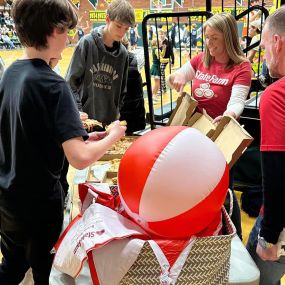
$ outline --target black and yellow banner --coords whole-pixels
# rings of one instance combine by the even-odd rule
[[[94,10],[90,11],[89,12],[89,17],[90,21],[95,22],[105,22],[106,17],[106,13],[105,10],[98,10],[92,11]]]

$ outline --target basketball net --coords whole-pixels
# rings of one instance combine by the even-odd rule
[[[162,5],[162,1],[160,0],[153,0],[152,2],[153,8],[157,10],[157,12],[161,12],[163,7]]]
[[[162,5],[161,1],[158,1],[157,8],[158,12],[160,13],[162,10]]]

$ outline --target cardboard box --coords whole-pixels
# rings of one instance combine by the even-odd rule
[[[93,164],[88,168],[88,172],[86,180],[86,182],[92,182],[99,183],[103,182],[106,178],[106,173],[108,173],[107,177],[111,176],[111,178],[116,177],[118,172],[120,161],[120,159],[112,159],[114,160],[104,161],[98,161]]]
[[[117,182],[118,172],[108,171],[107,171],[105,175],[105,177],[104,177],[102,182],[104,183],[108,183],[110,185],[115,185],[119,184]]]
[[[185,91],[182,96],[177,98],[177,103],[176,107],[173,111],[167,124],[169,126],[186,126],[191,116],[195,110],[198,104],[198,102],[187,93]]]
[[[232,117],[228,116],[224,116],[220,122],[217,126],[215,132],[211,138],[214,142],[217,145],[224,155],[230,169],[238,159],[243,153],[253,140],[253,137]]]
[[[212,137],[215,131],[216,125],[212,123],[212,118],[205,112],[204,114],[197,112],[195,112],[193,116],[190,119],[187,124],[190,127],[196,128],[197,129],[210,138]]]

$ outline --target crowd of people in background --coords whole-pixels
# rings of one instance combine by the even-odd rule
[[[4,11],[0,12],[0,48],[13,49],[17,47],[21,47],[21,44],[17,35],[14,22],[12,18],[7,11],[3,12]]]

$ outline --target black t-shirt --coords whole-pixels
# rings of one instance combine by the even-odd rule
[[[26,210],[29,206],[43,206],[55,199],[60,199],[62,194],[59,180],[64,158],[62,143],[69,139],[82,136],[84,138],[88,137],[80,120],[78,111],[70,91],[64,80],[59,76],[41,59],[18,60],[9,67],[4,74],[0,86],[0,209],[15,211],[25,205]]]

